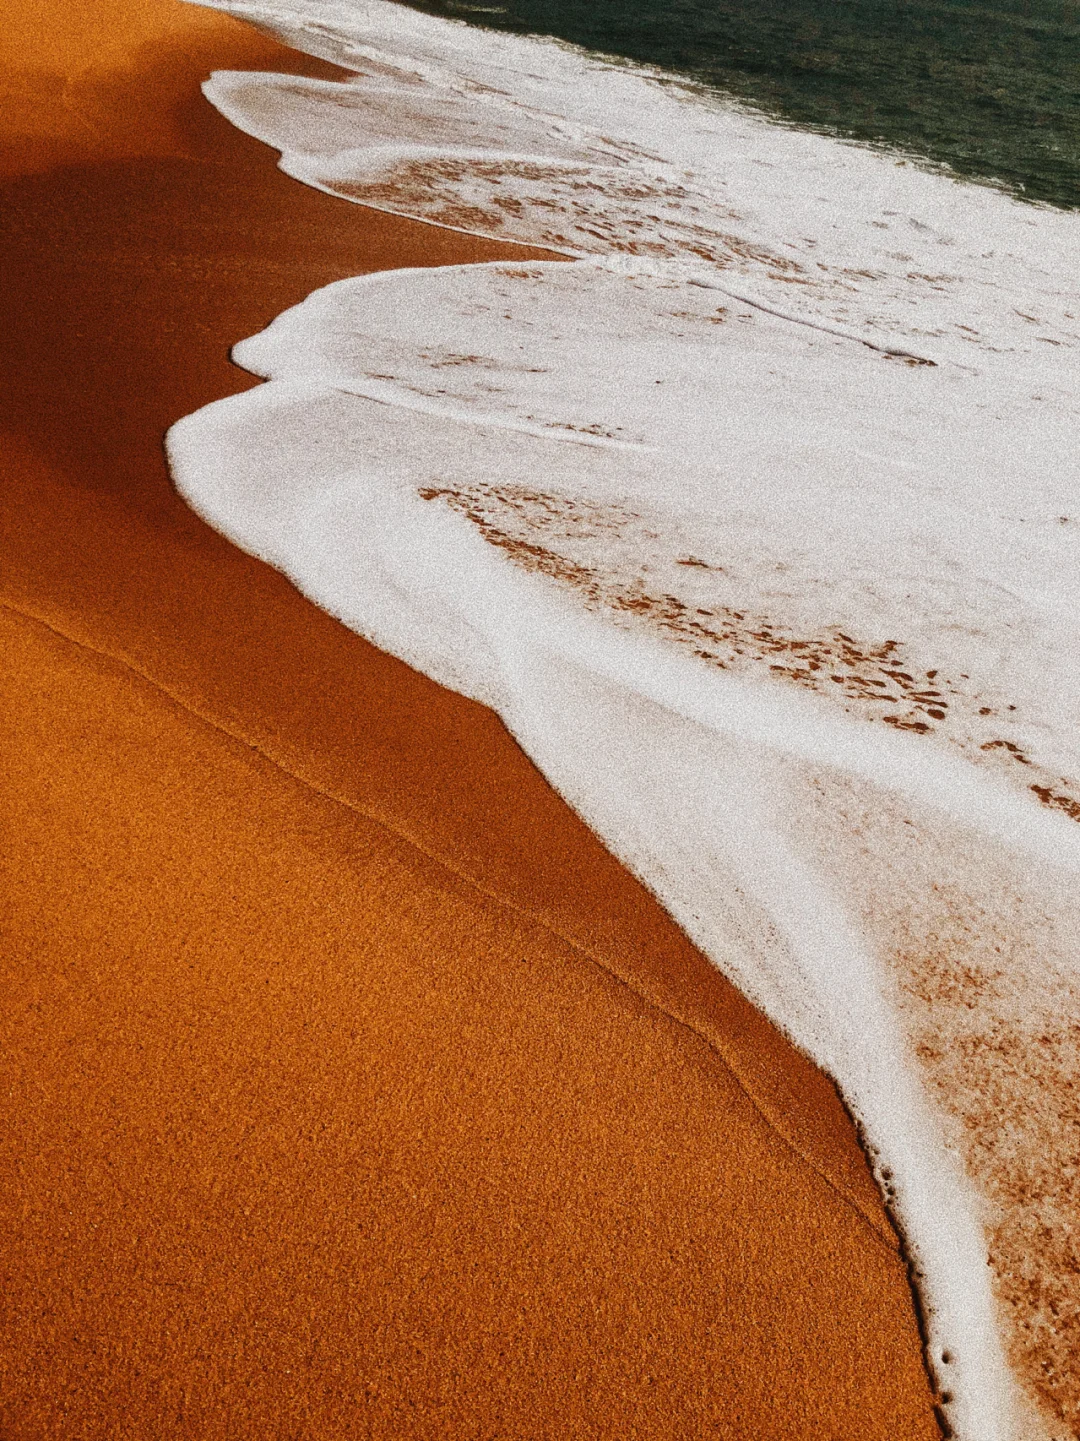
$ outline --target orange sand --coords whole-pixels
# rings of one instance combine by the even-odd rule
[[[851,1127],[830,1085],[730,988],[547,786],[493,716],[367,646],[202,525],[172,494],[161,457],[162,430],[186,411],[254,382],[226,362],[227,347],[327,280],[384,266],[493,258],[501,248],[347,206],[284,179],[266,149],[233,131],[196,97],[195,83],[211,66],[329,72],[220,17],[160,0],[69,7],[37,0],[2,42],[23,105],[9,110],[0,224],[0,270],[17,323],[5,343],[0,636],[4,743],[0,1168],[0,1436],[11,1438],[589,1437],[928,1438],[938,1436],[904,1265]],[[34,109],[56,94],[75,98],[64,119]]]

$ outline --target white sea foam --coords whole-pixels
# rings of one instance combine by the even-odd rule
[[[215,75],[206,93],[233,122],[281,149],[287,172],[334,194],[476,232],[556,247],[578,259],[394,272],[329,286],[235,349],[236,360],[271,383],[210,407],[173,427],[168,449],[179,488],[205,517],[355,629],[446,683],[495,707],[554,784],[655,892],[705,952],[836,1079],[857,1117],[908,1244],[927,1317],[930,1360],[957,1435],[973,1440],[1080,1435],[1078,1227],[1080,716],[1080,497],[1074,452],[1080,301],[1074,277],[1080,222],[858,148],[776,127],[685,87],[548,42],[489,34],[371,0],[235,0],[224,7],[361,74],[346,84],[232,73]]]

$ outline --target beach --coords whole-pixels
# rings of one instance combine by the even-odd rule
[[[203,405],[257,384],[227,352],[320,285],[382,269],[546,256],[352,206],[277,172],[272,153],[213,113],[196,88],[211,68],[338,74],[228,19],[162,1],[77,22],[44,7],[5,43],[23,103],[4,151],[3,270],[17,324],[4,379],[2,604],[5,765],[3,1248],[5,1295],[0,1424],[10,1437],[590,1436],[929,1437],[940,1435],[905,1258],[837,1089],[726,981],[553,790],[493,713],[373,648],[201,522],[172,490],[161,445],[166,428]]]

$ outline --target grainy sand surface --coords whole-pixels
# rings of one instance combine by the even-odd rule
[[[848,1120],[831,1088],[706,962],[543,781],[493,715],[375,651],[201,524],[172,493],[162,458],[162,431],[183,413],[254,382],[227,361],[227,347],[324,282],[384,266],[495,258],[502,248],[342,204],[284,178],[263,146],[233,131],[201,102],[196,83],[213,67],[329,72],[220,17],[169,2],[86,4],[21,9],[0,50],[11,75],[0,216],[0,272],[8,289],[0,438],[3,474],[0,610],[3,823],[0,1171],[0,1433],[6,1438],[592,1437],[931,1438],[938,1435],[904,1263]]]

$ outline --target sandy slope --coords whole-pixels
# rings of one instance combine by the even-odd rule
[[[194,84],[211,66],[315,68],[220,18],[162,3],[27,9],[3,46],[22,105],[9,108],[0,264],[19,314],[3,377],[3,548],[0,572],[4,750],[2,1093],[0,1431],[13,1437],[585,1436],[932,1437],[936,1430],[903,1263],[847,1120],[830,1086],[744,1004],[546,786],[494,717],[371,649],[199,523],[172,494],[160,454],[163,428],[206,401],[251,383],[225,360],[227,347],[330,278],[384,266],[495,257],[500,248],[344,206],[278,176],[268,153],[203,108]]]

